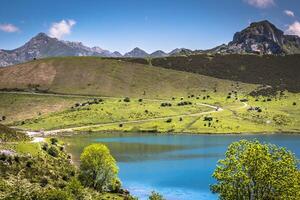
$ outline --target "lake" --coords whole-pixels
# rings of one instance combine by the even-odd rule
[[[132,194],[143,200],[147,198],[150,192],[154,190],[164,195],[167,200],[214,200],[218,197],[209,191],[209,185],[215,183],[211,176],[219,159],[222,159],[227,148],[230,143],[243,139],[247,139],[251,140],[256,139],[263,142],[271,143],[285,147],[294,152],[299,159],[300,157],[300,135],[281,134],[247,135],[182,135],[142,133],[93,133],[91,134],[81,134],[62,138],[68,145],[67,150],[72,153],[75,162],[79,162],[79,157],[84,147],[90,144],[99,142],[106,144],[117,161],[120,170],[119,175],[124,187],[129,190]]]

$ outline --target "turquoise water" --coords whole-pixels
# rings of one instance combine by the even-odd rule
[[[215,183],[211,176],[218,160],[223,158],[228,145],[234,141],[242,139],[257,139],[263,142],[276,144],[287,148],[295,153],[298,158],[300,158],[300,135],[277,134],[275,135],[173,135],[141,134],[127,134],[114,133],[106,134],[98,134],[80,135],[64,138],[69,145],[68,149],[74,156],[77,161],[83,148],[89,144],[98,142],[105,143],[110,148],[111,152],[118,162],[120,173],[119,175],[124,187],[130,190],[132,194],[142,199],[147,199],[149,193],[153,190],[157,191],[164,195],[168,200],[212,200],[217,199],[217,196],[211,193],[209,189],[209,185]]]

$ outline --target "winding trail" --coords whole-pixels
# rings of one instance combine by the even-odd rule
[[[35,142],[39,142],[41,140],[39,136],[54,135],[59,133],[76,131],[82,129],[95,128],[103,126],[115,125],[122,124],[139,123],[155,121],[160,120],[164,120],[168,119],[172,117],[196,117],[200,116],[224,111],[224,109],[223,108],[208,104],[200,103],[196,103],[196,105],[208,107],[213,109],[214,110],[197,113],[189,114],[184,114],[168,116],[154,118],[148,119],[135,120],[123,121],[110,122],[106,123],[101,123],[92,125],[88,125],[75,127],[59,129],[41,132],[39,131],[26,131],[28,135],[33,137],[36,138]],[[24,94],[31,95],[48,96],[67,97],[88,98],[93,98],[114,99],[119,99],[123,97],[113,97],[91,96],[80,95],[64,94],[56,94],[46,93],[24,92],[10,92],[0,91],[0,93],[11,94]],[[249,105],[245,102],[240,102],[244,105],[235,109],[237,110],[247,108]],[[164,99],[143,99],[149,101],[161,102]]]

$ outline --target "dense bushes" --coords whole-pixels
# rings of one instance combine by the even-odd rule
[[[0,142],[9,142],[24,141],[29,140],[29,137],[24,133],[15,131],[15,130],[8,127],[4,125],[0,124]]]

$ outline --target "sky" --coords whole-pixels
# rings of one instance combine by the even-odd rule
[[[268,20],[287,33],[300,36],[300,0],[115,0],[111,1],[105,0],[0,0],[0,49],[13,49],[22,45],[37,34],[42,32],[62,40],[79,41],[88,46],[96,46],[113,51],[127,52],[135,47],[139,47],[150,53],[159,49],[168,52],[176,48],[207,49],[231,41],[234,33],[243,29],[255,21]]]

